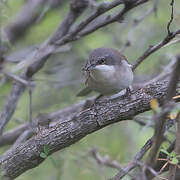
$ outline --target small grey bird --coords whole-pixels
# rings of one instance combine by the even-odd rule
[[[86,88],[79,92],[77,96],[84,96],[88,94],[93,91],[99,92],[102,95],[112,95],[117,93],[124,89],[130,90],[129,89],[133,81],[133,78],[132,65],[128,64],[126,57],[116,50],[111,48],[97,48],[90,53],[86,66],[83,68],[86,73]]]

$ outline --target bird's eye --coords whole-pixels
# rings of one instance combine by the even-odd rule
[[[103,58],[102,58],[99,60],[99,64],[104,64],[105,63],[105,59]]]

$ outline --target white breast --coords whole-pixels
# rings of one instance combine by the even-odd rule
[[[133,75],[132,71],[130,67],[126,66],[126,68],[123,67],[119,69],[117,69],[113,66],[103,65],[98,65],[90,72],[90,76],[87,81],[88,86],[93,90],[103,94],[105,95],[118,93],[120,91],[128,87],[132,84],[133,76]]]
[[[97,81],[109,83],[109,82],[113,81],[113,78],[115,74],[115,70],[114,66],[103,65],[99,65],[97,66],[92,70],[91,74],[94,80],[95,79]]]

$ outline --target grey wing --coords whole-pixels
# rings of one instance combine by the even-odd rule
[[[83,89],[76,95],[79,96],[85,96],[92,92],[92,90],[88,87],[87,87]]]

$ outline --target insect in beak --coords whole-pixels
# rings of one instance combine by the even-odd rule
[[[90,64],[88,65],[84,68],[82,69],[85,71],[89,71],[93,70],[96,65],[94,64]]]

